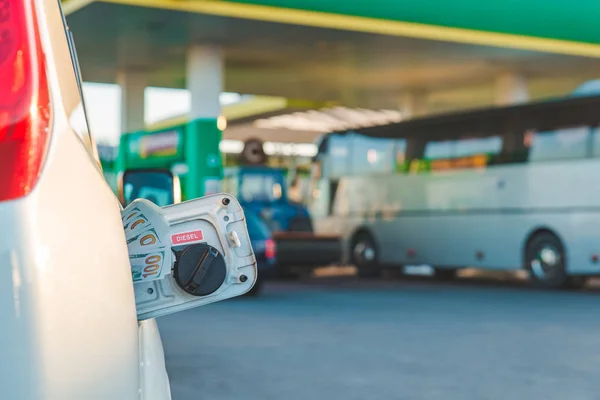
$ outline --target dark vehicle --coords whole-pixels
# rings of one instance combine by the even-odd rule
[[[265,221],[257,214],[250,210],[246,209],[244,210],[248,232],[255,255],[258,269],[258,278],[254,286],[247,294],[254,297],[260,293],[265,277],[272,275],[276,265],[276,245],[271,232]]]
[[[323,235],[314,233],[311,218],[305,205],[293,201],[288,198],[285,170],[278,168],[274,168],[262,165],[252,165],[227,168],[224,172],[223,188],[225,192],[230,193],[237,197],[245,211],[252,212],[264,221],[271,231],[278,250],[277,265],[279,277],[294,278],[299,277],[298,270],[311,270],[321,266],[339,263],[341,256],[341,247],[340,238],[336,235]]]
[[[237,197],[244,210],[251,210],[264,218],[274,232],[313,232],[312,223],[306,206],[292,201],[288,197],[285,173],[284,169],[265,166],[241,166],[227,168],[223,171],[225,175],[224,184],[225,192],[231,193]]]

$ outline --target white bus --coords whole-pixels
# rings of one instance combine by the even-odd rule
[[[589,276],[600,274],[600,95],[563,100],[418,119],[350,132],[330,133],[322,138],[313,165],[311,214],[316,233],[338,234],[344,238],[344,262],[354,262],[360,276],[376,276],[385,266],[431,265],[438,277],[451,278],[462,267],[502,270],[526,269],[534,283],[551,288],[581,286]]]

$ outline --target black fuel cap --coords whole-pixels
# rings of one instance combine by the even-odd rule
[[[186,292],[195,296],[206,296],[216,291],[224,283],[226,276],[226,264],[224,259],[220,252],[215,248],[205,243],[199,243],[187,247],[177,254],[177,260],[174,266],[173,274],[178,285]]]

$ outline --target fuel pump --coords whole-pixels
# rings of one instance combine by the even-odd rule
[[[225,194],[217,194],[164,207],[160,207],[145,199],[138,199],[129,204],[122,212],[122,219],[127,241],[136,302],[138,320],[153,318],[241,295],[249,291],[257,280],[256,262],[250,242],[243,211],[238,201],[232,196]]]

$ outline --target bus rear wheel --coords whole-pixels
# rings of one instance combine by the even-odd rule
[[[570,278],[567,273],[566,266],[567,261],[565,251],[560,239],[553,234],[548,232],[543,232],[537,234],[528,241],[525,254],[525,267],[533,284],[539,287],[551,289],[557,289],[573,287],[572,286],[582,279],[576,278]]]
[[[362,278],[374,278],[381,275],[382,270],[379,264],[379,260],[378,249],[373,239],[370,234],[363,232],[356,236],[352,243],[352,260],[356,267],[358,276]]]

